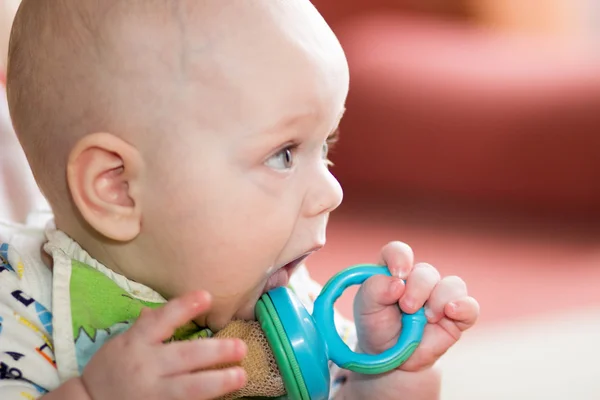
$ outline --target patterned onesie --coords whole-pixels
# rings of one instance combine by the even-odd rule
[[[56,388],[63,382],[79,375],[96,351],[111,337],[127,330],[138,316],[143,307],[157,307],[165,303],[165,299],[151,289],[113,272],[92,258],[74,241],[51,225],[45,230],[0,222],[0,400],[35,399]],[[314,301],[322,286],[311,280],[305,267],[301,267],[293,276],[289,286],[311,313]],[[336,315],[336,327],[351,348],[356,340],[353,324]],[[173,338],[189,338],[191,333],[197,337],[210,336],[210,332],[188,326],[180,329]],[[53,258],[52,272],[42,260],[41,248]],[[335,393],[340,383],[333,379],[331,394]],[[336,371],[331,371],[332,378],[336,376]]]

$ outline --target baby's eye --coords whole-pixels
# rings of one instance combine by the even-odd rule
[[[333,166],[333,163],[328,159],[330,146],[328,143],[324,143],[323,145],[322,152],[322,158],[327,166],[329,167]]]
[[[329,145],[327,142],[323,144],[322,151],[322,156],[323,160],[328,160],[329,150]]]
[[[293,152],[293,147],[288,147],[283,149],[269,158],[266,162],[267,166],[276,170],[282,170],[291,169],[294,163]]]
[[[339,129],[336,129],[336,130],[333,134],[328,137],[326,141],[323,145],[322,152],[322,158],[328,166],[333,166],[333,164],[329,159],[329,153],[331,149],[337,142],[339,138]]]

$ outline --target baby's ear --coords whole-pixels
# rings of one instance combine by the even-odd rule
[[[76,205],[83,217],[94,229],[107,238],[118,241],[129,241],[137,237],[141,229],[141,179],[143,167],[142,157],[136,148],[115,135],[104,133],[94,133],[83,138],[76,144],[69,156],[67,171],[67,179],[71,195]]]

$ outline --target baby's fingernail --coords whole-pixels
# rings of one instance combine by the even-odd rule
[[[402,280],[398,279],[395,279],[391,282],[390,287],[390,292],[392,293],[396,293],[404,286],[404,282]]]
[[[408,311],[413,310],[414,310],[416,302],[415,301],[415,300],[409,297],[405,298],[404,298],[402,302],[404,306]]]
[[[243,384],[246,378],[246,375],[244,370],[240,368],[234,368],[230,370],[230,374],[231,378],[236,384],[236,386],[239,385]]]
[[[430,321],[435,319],[435,314],[431,309],[426,306],[425,309],[425,314],[428,320],[430,320]]]
[[[409,274],[410,274],[410,270],[400,270],[399,272],[399,276],[401,279],[405,279],[408,278]]]
[[[240,353],[242,353],[243,349],[241,341],[234,339],[227,341],[225,345],[226,345],[227,349],[239,356]]]
[[[456,313],[458,311],[458,307],[459,307],[457,303],[453,302],[452,302],[448,304],[449,307],[451,312],[454,313]]]

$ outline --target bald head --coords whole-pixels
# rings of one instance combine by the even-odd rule
[[[271,114],[280,111],[281,104],[257,101],[257,97],[273,97],[288,90],[295,79],[303,80],[305,89],[318,97],[330,92],[326,86],[330,76],[336,76],[336,82],[347,80],[343,53],[331,31],[308,0],[24,0],[16,15],[10,42],[7,91],[12,119],[39,185],[56,211],[65,201],[68,192],[65,173],[69,152],[82,137],[95,132],[108,132],[122,138],[150,157],[178,134],[186,134],[180,127],[181,120],[193,118],[202,131],[213,133],[235,129],[259,130],[274,122]],[[330,68],[341,63],[345,68]],[[289,104],[290,109],[299,105]]]

